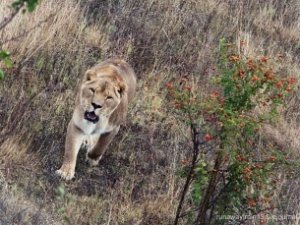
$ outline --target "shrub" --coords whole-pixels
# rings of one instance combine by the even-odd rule
[[[292,76],[283,78],[276,70],[277,60],[263,56],[259,58],[251,58],[243,54],[241,42],[240,53],[236,47],[222,39],[219,46],[218,61],[218,75],[213,76],[212,82],[214,91],[206,96],[199,96],[197,91],[195,82],[186,78],[179,81],[167,83],[166,87],[168,91],[169,105],[172,112],[182,121],[189,125],[191,132],[191,140],[193,144],[193,153],[192,158],[187,160],[183,167],[185,183],[179,204],[174,224],[178,224],[179,219],[184,215],[188,215],[187,222],[199,224],[228,224],[228,220],[243,222],[251,217],[244,216],[255,215],[263,218],[275,208],[271,200],[275,192],[279,174],[283,172],[283,167],[288,174],[289,169],[298,164],[287,159],[285,154],[260,135],[259,130],[264,124],[273,123],[279,116],[278,110],[284,103],[284,99],[293,89],[297,80]],[[191,188],[190,204],[185,204],[186,213],[182,213],[185,197]],[[213,152],[213,161],[211,156]]]

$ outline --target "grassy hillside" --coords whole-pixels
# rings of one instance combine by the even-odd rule
[[[210,79],[215,72],[219,39],[225,37],[237,46],[243,40],[245,53],[250,56],[267,55],[271,56],[284,55],[280,66],[283,74],[299,75],[300,55],[300,4],[298,0],[242,1],[167,0],[163,1],[121,0],[108,1],[86,0],[42,1],[33,13],[18,14],[7,27],[0,31],[0,45],[11,52],[14,65],[13,69],[7,69],[5,79],[0,82],[0,224],[85,224],[164,225],[173,222],[183,180],[179,179],[178,172],[182,161],[190,156],[190,141],[186,125],[176,119],[165,106],[166,100],[165,86],[168,81],[188,77],[199,82],[198,91],[204,95],[211,91]],[[71,117],[76,91],[84,72],[94,64],[113,56],[118,56],[125,59],[133,66],[138,78],[138,92],[128,114],[127,120],[97,168],[89,168],[84,161],[85,151],[80,151],[75,181],[63,182],[53,174],[62,161],[66,128]],[[264,136],[296,158],[299,154],[300,116],[299,112],[300,96],[297,91],[286,100],[279,123],[275,126],[266,126],[260,131]],[[298,184],[300,180],[283,177],[275,196],[277,214],[299,215],[300,210]],[[1,1],[0,6],[0,21],[8,14],[10,1]],[[298,220],[282,220],[278,224],[299,224]]]

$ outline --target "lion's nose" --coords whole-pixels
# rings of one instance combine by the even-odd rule
[[[93,106],[95,110],[99,108],[102,108],[102,106],[98,104],[94,103],[92,103],[92,107]]]

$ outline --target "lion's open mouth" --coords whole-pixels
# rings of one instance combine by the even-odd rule
[[[99,118],[95,113],[94,111],[90,112],[86,111],[84,115],[84,118],[89,121],[95,123],[97,123],[99,119]]]

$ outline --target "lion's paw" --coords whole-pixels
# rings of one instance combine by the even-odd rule
[[[75,172],[74,170],[69,167],[70,168],[62,168],[64,167],[61,168],[58,170],[56,172],[57,175],[66,180],[70,180],[74,178]]]
[[[98,157],[100,158],[94,159],[89,157],[87,153],[86,158],[86,160],[90,166],[94,166],[93,167],[98,165],[100,160],[101,160],[102,156]]]

